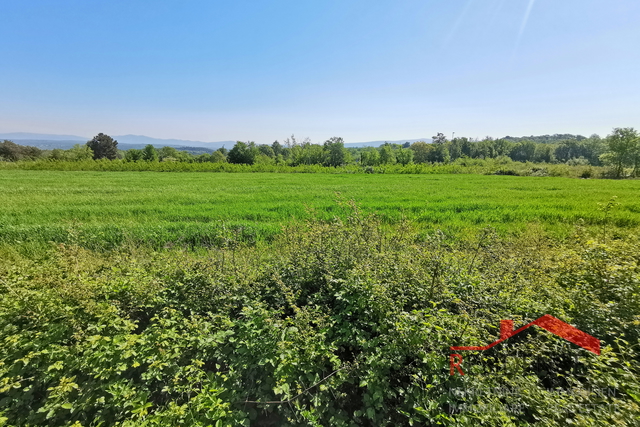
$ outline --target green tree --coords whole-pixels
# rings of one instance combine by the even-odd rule
[[[29,160],[34,160],[42,156],[42,150],[36,147],[30,146],[26,146],[20,145],[8,140],[3,141],[5,142],[0,143],[0,158],[9,161],[15,161],[28,159]]]
[[[436,144],[436,149],[435,153],[436,153],[437,162],[449,163],[451,160],[451,158],[447,144],[443,144]]]
[[[554,155],[556,159],[560,162],[566,163],[572,159],[576,159],[581,157],[586,158],[590,157],[586,146],[584,140],[570,139],[559,141],[559,143],[554,150]]]
[[[288,159],[290,165],[294,166],[301,165],[324,164],[327,157],[324,147],[317,144],[312,144],[309,138],[305,138],[302,143],[298,143],[293,134],[290,139],[285,140],[286,148],[281,148],[282,157],[277,160],[281,163],[283,159]]]
[[[125,156],[124,157],[125,161],[134,162],[142,159],[143,155],[143,154],[142,150],[136,149],[130,149],[125,152]]]
[[[49,158],[53,160],[68,161],[77,161],[88,160],[93,158],[93,152],[89,147],[85,145],[75,144],[71,149],[65,150],[57,148],[52,150],[49,156]]]
[[[164,146],[157,150],[158,156],[161,161],[173,161],[190,162],[194,160],[194,156],[186,151],[180,151],[173,147],[168,146]]]
[[[4,140],[0,145],[0,159],[6,161],[16,161],[22,158],[20,146],[9,140]]]
[[[497,140],[492,140],[493,144],[493,149],[495,157],[504,156],[509,156],[515,145],[509,141],[505,139],[499,139]],[[531,159],[531,146],[529,145],[525,150],[527,156]]]
[[[461,156],[466,157],[472,157],[472,148],[473,144],[472,143],[468,138],[464,137],[458,137],[460,138],[455,138],[454,141],[456,141],[460,148],[461,154]]]
[[[300,145],[296,144],[297,145],[288,146],[287,149],[289,154],[288,157],[289,163],[291,166],[295,166],[303,164],[304,158],[303,153],[303,149]]]
[[[207,153],[202,153],[202,154],[195,156],[194,161],[197,163],[202,163],[211,162],[211,154]]]
[[[439,141],[430,144],[426,144],[426,149],[425,153],[427,162],[436,163],[449,163],[451,160],[451,156],[449,151],[450,145],[445,139],[440,139]]]
[[[380,159],[380,163],[383,164],[392,164],[396,163],[396,158],[395,153],[392,147],[389,143],[386,143],[379,148]]]
[[[414,162],[419,163],[426,163],[430,161],[429,159],[431,150],[431,144],[427,144],[427,143],[423,141],[419,141],[412,144],[410,148],[414,153]]]
[[[173,147],[167,146],[163,146],[165,147],[161,147],[158,151],[160,161],[172,161],[178,160],[179,155],[178,150]]]
[[[486,137],[486,138],[474,144],[473,149],[473,153],[472,157],[485,159],[494,158],[498,156],[496,152],[495,142],[491,137]]]
[[[91,148],[86,145],[75,144],[73,147],[65,151],[65,160],[75,161],[79,161],[88,160],[93,158],[93,152]]]
[[[210,161],[214,163],[223,163],[227,161],[227,157],[224,149],[222,148],[215,151],[211,154],[211,159]]]
[[[338,137],[332,137],[324,143],[323,147],[326,155],[325,162],[326,166],[332,166],[336,167],[347,163],[347,151],[344,146],[344,142],[342,138]]]
[[[411,150],[407,148],[402,148],[396,151],[396,158],[398,162],[404,166],[413,162],[414,152]]]
[[[536,146],[535,142],[529,141],[523,141],[513,146],[509,154],[512,160],[517,161],[523,162],[532,161],[534,158]]]
[[[52,150],[49,156],[50,159],[55,160],[64,160],[65,158],[65,152],[64,150],[59,148],[56,148]]]
[[[380,162],[380,156],[378,150],[372,147],[366,147],[360,152],[361,160],[361,166],[377,166]]]
[[[22,155],[26,158],[31,160],[35,160],[43,156],[43,151],[39,148],[32,146],[23,146],[22,151]]]
[[[463,156],[462,149],[462,143],[461,138],[453,138],[448,144],[448,148],[450,156],[452,160],[455,160]]]
[[[609,151],[603,155],[603,159],[607,164],[612,165],[614,176],[618,178],[624,176],[624,168],[630,166],[634,168],[633,174],[636,175],[638,172],[640,157],[638,142],[639,136],[637,131],[632,128],[615,128],[612,133],[607,138],[607,143]]]
[[[107,158],[105,159],[113,160],[117,158],[118,154],[117,146],[118,142],[109,136],[102,133],[100,133],[85,144],[93,151],[93,158],[97,160],[98,159]]]
[[[302,160],[302,164],[321,164],[325,163],[328,155],[325,151],[324,147],[317,144],[311,144],[310,141],[302,144],[302,154],[301,158]]]
[[[158,161],[159,155],[158,157],[158,152],[153,145],[149,144],[147,145],[146,145],[142,151],[142,159],[146,161]]]
[[[261,152],[259,152],[255,158],[253,164],[260,165],[270,165],[275,164],[275,159]]]
[[[283,154],[283,147],[277,140],[272,143],[271,147],[276,157],[277,156]]]
[[[254,142],[250,142],[246,143],[245,142],[237,141],[233,148],[229,152],[227,157],[229,162],[237,164],[254,164],[259,151]]]
[[[585,157],[589,160],[590,164],[598,166],[602,164],[600,160],[600,156],[607,151],[607,146],[606,141],[596,134],[592,134],[589,138],[582,141],[584,145],[586,152]]]
[[[433,143],[436,144],[443,144],[447,142],[445,135],[442,133],[437,133],[437,135],[432,137]]]
[[[533,160],[536,162],[540,162],[551,163],[554,161],[554,153],[553,146],[549,144],[544,144],[540,143],[535,145],[535,149],[534,156]]]
[[[274,150],[271,146],[264,144],[258,146],[259,151],[263,154],[271,158],[275,158],[276,154]]]

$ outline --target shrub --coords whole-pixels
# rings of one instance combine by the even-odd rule
[[[638,238],[606,242],[581,230],[572,241],[550,241],[535,228],[511,238],[501,238],[490,228],[462,241],[451,240],[442,232],[419,236],[409,221],[390,228],[374,216],[363,215],[354,203],[340,203],[339,208],[346,216],[289,225],[269,246],[240,242],[230,232],[217,246],[190,251],[125,245],[101,253],[72,244],[55,246],[37,258],[21,256],[0,257],[0,407],[5,422],[15,425],[270,425],[582,425],[635,425],[639,411],[638,361]],[[465,354],[465,377],[449,375],[449,346],[492,342],[498,334],[499,319],[511,319],[520,326],[544,314],[555,315],[602,339],[603,353],[598,357],[534,327],[486,352]]]

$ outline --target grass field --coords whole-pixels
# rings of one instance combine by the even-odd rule
[[[396,223],[404,217],[415,221],[426,230],[440,229],[455,234],[491,225],[502,232],[516,231],[531,223],[539,223],[550,233],[561,236],[582,219],[587,226],[602,225],[605,215],[599,206],[615,196],[619,205],[611,211],[607,219],[610,224],[622,228],[636,228],[640,223],[640,181],[580,180],[566,178],[465,175],[417,175],[239,174],[192,174],[141,172],[115,172],[0,171],[0,240],[9,243],[20,241],[67,241],[69,228],[77,230],[86,242],[116,244],[126,238],[159,245],[171,242],[206,243],[223,230],[242,228],[243,237],[260,240],[275,234],[284,222],[308,218],[310,207],[322,219],[342,214],[336,198],[355,200],[365,212],[375,212],[385,223]]]
[[[0,425],[49,426],[366,426],[613,426],[636,427],[640,411],[640,336],[639,181],[584,180],[559,178],[471,175],[314,174],[4,171],[0,176]],[[485,352],[464,352],[464,376],[452,372],[451,346],[486,344],[498,338],[505,318],[518,328],[549,314],[600,340],[600,354],[534,327]],[[479,229],[492,225],[499,233]],[[338,215],[343,221],[325,221]]]

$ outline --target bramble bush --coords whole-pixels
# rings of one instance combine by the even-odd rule
[[[362,426],[407,425],[494,426],[637,425],[640,410],[638,241],[636,237],[612,239],[577,228],[574,238],[563,241],[548,239],[535,226],[518,236],[500,237],[490,227],[464,240],[453,240],[441,232],[424,235],[409,220],[392,226],[362,212],[352,202],[339,202],[345,213],[330,220],[313,219],[287,226],[270,243],[236,238],[236,234],[221,235],[206,247],[182,246],[160,249],[128,242],[98,251],[82,240],[25,254],[10,246],[0,247],[0,421],[6,425],[92,426],[97,425],[144,426],[166,425],[213,426],[255,425],[264,426]],[[463,376],[449,374],[449,346],[488,344],[499,335],[499,319],[512,319],[517,328],[545,314],[556,316],[601,339],[603,351],[599,357],[538,328],[531,328],[486,352],[464,352]]]

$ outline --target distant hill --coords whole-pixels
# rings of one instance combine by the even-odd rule
[[[67,150],[78,144],[83,145],[87,141],[67,140],[61,140],[57,141],[53,140],[41,140],[19,139],[9,139],[17,144],[25,146],[33,146],[45,150],[62,149]],[[189,147],[187,146],[169,145],[181,151],[186,151],[192,154],[197,155],[207,153],[211,153],[215,151],[214,149],[202,147]],[[119,142],[118,145],[118,149],[125,151],[131,149],[143,149],[148,144],[123,144]],[[4,138],[0,136],[0,141],[8,138]],[[155,146],[160,147],[160,144]]]
[[[212,149],[203,147],[193,147],[174,145],[165,145],[151,144],[157,148],[161,148],[165,146],[169,146],[175,148],[180,151],[186,151],[192,154],[197,155],[207,153],[209,154],[214,152],[216,150]],[[118,141],[118,149],[125,151],[131,149],[143,149],[147,144],[123,144]]]
[[[87,141],[92,138],[87,138],[79,136],[73,135],[42,134],[35,133],[17,132],[11,133],[0,133],[0,140],[11,140],[17,143],[18,140],[32,140],[61,141],[66,142],[71,141],[75,141],[75,143]]]
[[[7,138],[1,135],[0,136],[0,140],[10,140],[20,145],[27,146],[33,146],[45,150],[50,150],[58,148],[63,149],[69,149],[78,144],[83,145],[88,140],[56,140],[34,139],[29,139]]]
[[[180,150],[188,151],[194,154],[210,153],[224,146],[229,149],[233,147],[236,141],[229,141],[207,142],[184,140],[170,139],[162,139],[136,135],[117,135],[112,137],[118,141],[118,148],[122,150],[135,149],[140,149],[149,144],[157,147],[170,146]],[[10,140],[18,144],[33,146],[47,150],[58,148],[63,149],[68,149],[72,147],[76,144],[85,144],[91,137],[86,137],[71,135],[42,134],[19,132],[13,133],[0,133],[0,140]]]
[[[171,146],[177,149],[195,153],[212,152],[223,147],[230,149],[235,145],[236,141],[227,141],[207,142],[187,140],[154,138],[141,135],[114,135],[113,138],[118,141],[118,148],[122,150],[135,149],[140,149],[149,144],[155,147]],[[11,140],[17,144],[34,146],[43,149],[49,150],[57,148],[68,149],[79,143],[83,144],[92,138],[72,135],[39,134],[35,133],[16,132],[12,133],[0,133],[0,140]],[[401,145],[407,142],[411,143],[419,141],[432,142],[431,138],[423,138],[419,139],[410,139],[391,141],[373,141],[365,142],[345,143],[345,147],[377,147],[382,145],[387,142]],[[205,149],[203,152],[199,149]]]
[[[232,148],[236,141],[201,142],[201,141],[170,139],[162,139],[149,137],[141,135],[120,135],[116,136],[111,136],[120,143],[124,144],[144,146],[150,144],[156,147],[171,146],[176,148],[181,147],[197,147],[206,148],[213,151],[223,147],[223,146],[228,149]]]

